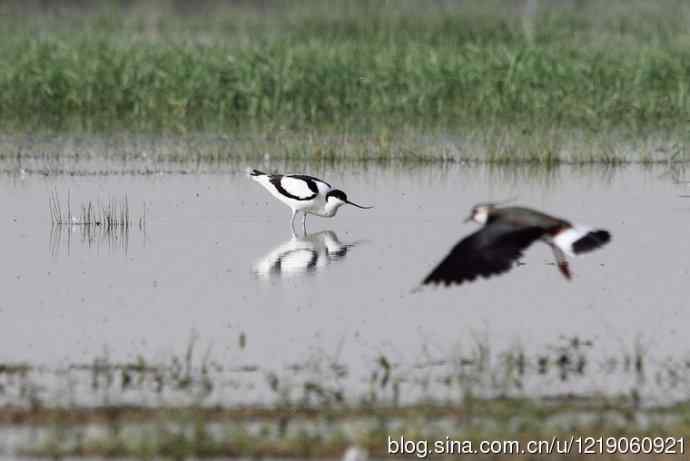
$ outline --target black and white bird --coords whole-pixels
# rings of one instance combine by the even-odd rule
[[[424,280],[423,284],[440,284],[449,285],[472,281],[481,276],[486,278],[508,271],[522,255],[523,251],[535,241],[539,240],[549,245],[553,252],[558,268],[566,279],[571,279],[571,274],[567,258],[597,249],[611,240],[611,235],[607,230],[589,228],[524,207],[499,207],[494,203],[485,203],[474,206],[466,221],[472,221],[484,225],[481,229],[461,240]]]
[[[262,278],[284,278],[292,276],[317,272],[334,262],[343,260],[350,249],[362,242],[342,243],[333,231],[323,231],[299,237],[295,236],[289,240],[279,245],[257,261],[254,266],[253,271],[256,275]]]
[[[303,214],[303,227],[306,233],[306,223],[307,213],[323,217],[333,217],[341,206],[347,204],[363,209],[369,209],[373,207],[359,205],[349,200],[347,196],[342,190],[336,189],[324,181],[308,175],[292,174],[288,175],[274,174],[267,174],[259,170],[248,168],[247,175],[266,189],[276,198],[291,208],[292,212],[291,225],[292,234],[295,234],[294,223],[295,217],[300,210]]]

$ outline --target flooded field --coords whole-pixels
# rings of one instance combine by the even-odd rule
[[[375,390],[381,402],[457,401],[463,394],[446,379],[474,366],[476,392],[482,396],[638,395],[648,405],[684,401],[690,388],[690,342],[682,326],[690,320],[687,305],[689,267],[687,229],[690,201],[680,196],[688,189],[670,178],[665,168],[619,167],[614,169],[563,167],[547,171],[452,164],[412,168],[376,166],[301,168],[346,190],[353,201],[376,206],[371,211],[345,207],[334,219],[309,218],[307,238],[292,239],[289,229],[289,210],[244,176],[244,165],[228,166],[216,174],[80,175],[7,174],[0,180],[0,201],[6,219],[0,229],[0,251],[9,263],[0,267],[4,295],[0,305],[3,329],[0,342],[2,404],[89,405],[116,404],[151,405],[199,402],[205,405],[272,405],[282,402],[367,401]],[[420,281],[458,239],[475,228],[462,222],[474,202],[510,198],[569,219],[610,229],[614,241],[606,248],[573,262],[574,280],[566,283],[553,265],[549,247],[534,244],[520,265],[503,276],[453,288],[429,288],[413,293]],[[133,224],[125,233],[110,233],[75,225],[51,226],[48,199],[54,193],[73,207],[126,195]],[[268,170],[283,166],[253,165]]]
[[[125,458],[258,456],[335,458],[355,443],[382,457],[386,433],[428,437],[538,437],[573,428],[606,433],[613,428],[674,435],[689,421],[690,342],[686,334],[689,267],[687,230],[690,208],[683,164],[606,166],[510,167],[468,162],[234,162],[198,158],[193,161],[159,160],[141,155],[48,156],[24,154],[0,158],[0,205],[5,213],[0,233],[2,296],[0,306],[0,456],[117,456]],[[509,199],[571,220],[611,230],[613,242],[605,248],[572,262],[573,281],[563,280],[546,245],[535,244],[508,274],[454,288],[420,288],[420,282],[458,240],[477,227],[462,222],[475,202]],[[289,225],[290,211],[245,175],[247,165],[267,171],[304,172],[327,180],[370,210],[345,207],[332,219],[309,217],[306,235],[292,236]]]

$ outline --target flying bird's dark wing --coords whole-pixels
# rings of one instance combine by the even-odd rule
[[[488,277],[508,271],[514,262],[522,256],[522,251],[544,234],[544,229],[540,227],[518,227],[505,223],[496,222],[485,226],[481,229],[460,241],[431,273],[424,279],[423,284],[461,284],[466,281],[472,281],[479,276]]]

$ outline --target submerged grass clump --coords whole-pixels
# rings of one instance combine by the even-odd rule
[[[690,4],[679,0],[540,2],[537,9],[526,9],[521,1],[435,2],[431,5],[411,1],[389,2],[360,0],[325,4],[316,0],[285,2],[276,0],[257,4],[205,1],[201,15],[166,2],[98,2],[85,11],[62,9],[57,16],[20,4],[3,5],[0,24],[4,39],[0,44],[0,116],[5,127],[70,126],[89,129],[114,127],[187,131],[236,128],[250,123],[289,128],[326,125],[366,130],[371,126],[401,125],[494,127],[509,123],[520,129],[577,127],[595,132],[623,127],[630,133],[684,127],[690,118]]]
[[[49,209],[52,225],[67,225],[92,227],[102,227],[107,231],[113,231],[117,229],[129,230],[131,222],[130,212],[127,195],[120,199],[112,198],[105,202],[97,202],[89,201],[81,205],[79,214],[72,213],[70,195],[68,192],[66,204],[63,206],[56,191],[49,196]],[[139,225],[143,227],[143,216],[139,221]]]
[[[122,198],[111,198],[104,202],[90,200],[80,206],[78,213],[73,212],[69,191],[64,206],[57,192],[52,192],[49,197],[49,213],[51,221],[50,243],[51,253],[56,256],[59,252],[64,240],[66,240],[67,253],[70,253],[73,231],[78,230],[80,235],[82,244],[89,247],[99,246],[101,242],[111,249],[118,249],[127,254],[129,239],[129,230],[134,227],[135,220],[131,216],[128,198],[125,194]],[[145,234],[146,228],[146,205],[143,214],[136,219],[136,227]]]

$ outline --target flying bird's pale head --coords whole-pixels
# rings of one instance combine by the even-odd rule
[[[494,206],[493,204],[480,204],[473,207],[468,218],[467,217],[466,221],[473,221],[477,223],[482,225],[486,223],[492,210],[493,210]]]

